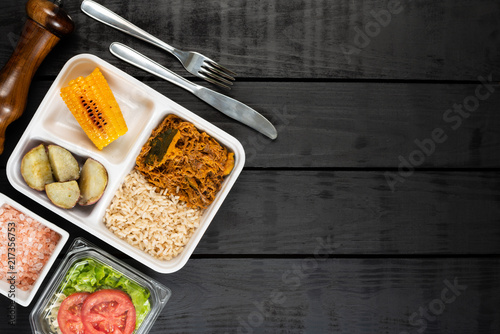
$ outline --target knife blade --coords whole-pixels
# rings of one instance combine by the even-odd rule
[[[246,125],[263,134],[273,140],[277,138],[277,131],[270,121],[255,110],[248,106],[234,99],[202,86],[195,84],[171,71],[154,61],[148,58],[137,51],[121,43],[113,42],[110,46],[110,52],[115,56],[120,59],[183,88],[226,115]]]

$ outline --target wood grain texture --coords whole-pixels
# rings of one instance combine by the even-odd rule
[[[101,3],[137,25],[177,47],[200,52],[220,62],[237,72],[239,78],[315,78],[336,79],[340,78],[418,80],[474,80],[482,73],[493,73],[497,80],[500,73],[500,33],[499,29],[500,5],[497,0],[461,1],[416,1],[402,0],[390,18],[379,18],[382,23],[377,31],[377,17],[390,8],[391,0],[377,1],[277,0],[270,1],[248,0],[172,1],[124,2],[115,0],[102,0]],[[44,75],[55,75],[67,59],[79,53],[92,53],[119,64],[107,50],[111,42],[118,41],[131,45],[184,76],[190,76],[174,58],[155,48],[93,20],[79,10],[80,1],[68,1],[64,6],[76,22],[78,33],[72,40],[62,43],[58,54],[40,69]],[[11,48],[8,33],[17,34],[19,21],[24,15],[22,8],[14,9],[13,1],[2,3],[2,11],[9,14],[0,30],[0,63],[4,63]],[[140,74],[140,70],[130,68],[133,74]]]
[[[368,255],[385,254],[496,254],[500,254],[500,208],[497,203],[500,196],[500,182],[499,173],[417,172],[397,187],[395,192],[390,191],[383,172],[248,171],[244,170],[200,242],[194,256],[241,255],[293,255],[323,253]],[[16,192],[12,198],[67,230],[73,236],[93,237],[86,232]],[[318,239],[330,240],[331,248],[318,250]],[[0,182],[1,192],[13,193],[6,180]],[[112,249],[112,254],[121,255],[119,251]]]
[[[417,159],[414,155],[423,150],[416,142],[434,142],[434,149],[426,153],[418,168],[476,168],[500,166],[500,116],[498,109],[500,102],[500,85],[491,86],[493,93],[478,105],[474,112],[463,111],[469,114],[466,118],[453,111],[454,105],[461,105],[473,98],[477,87],[481,87],[480,93],[487,92],[479,82],[475,84],[456,84],[332,83],[322,82],[305,84],[288,82],[280,83],[252,82],[238,83],[229,95],[253,107],[271,120],[278,130],[278,139],[272,141],[240,123],[229,118],[187,92],[168,83],[145,75],[141,80],[161,93],[234,136],[241,141],[246,152],[246,167],[285,168],[398,168],[401,164],[400,155],[404,160]],[[25,116],[11,124],[6,134],[10,140],[6,147],[6,154],[0,156],[0,166],[5,166],[8,156],[15,146],[52,82],[36,81],[32,87]],[[446,138],[441,144],[433,140],[433,130],[441,127]]]
[[[0,154],[3,153],[6,128],[10,123],[19,118],[24,111],[26,105],[28,92],[32,79],[40,64],[61,38],[71,33],[74,27],[73,23],[68,15],[59,7],[47,0],[30,0],[26,6],[27,19],[16,47],[8,61],[2,68],[0,72]]]
[[[23,29],[22,36],[14,52],[9,60],[0,71],[0,154],[3,153],[7,126],[20,117],[24,111],[27,102],[28,94],[32,79],[39,66],[48,54],[59,41],[58,37],[47,30],[37,22],[29,19],[26,23]]]
[[[316,250],[318,238],[330,238],[335,245],[335,254],[442,254],[499,253],[500,230],[499,225],[500,209],[498,205],[500,186],[498,173],[416,173],[397,186],[395,192],[390,192],[383,172],[334,172],[284,171],[265,172],[259,171],[245,171],[228,197],[197,249],[197,254],[263,254],[313,254]]]
[[[498,259],[468,258],[464,259],[345,259],[307,257],[295,259],[193,259],[179,272],[168,275],[158,274],[131,260],[126,261],[169,287],[173,294],[150,333],[364,333],[417,333],[419,329],[432,334],[447,332],[457,334],[484,333],[496,333],[500,331],[500,324],[497,320],[497,306],[500,301],[500,289],[497,283],[500,278],[500,263]],[[18,323],[15,328],[16,333],[28,333],[30,329],[26,320],[33,306],[17,308]],[[13,326],[9,326],[4,311],[0,316],[0,332],[13,333]],[[0,298],[0,309],[6,309],[9,300]]]
[[[204,53],[239,73],[233,90],[225,93],[255,108],[275,124],[280,136],[273,142],[227,117],[181,89],[153,77],[113,57],[108,50],[110,42],[123,42],[195,82],[214,88],[199,79],[193,79],[171,55],[86,17],[79,9],[81,1],[65,1],[65,7],[78,27],[71,39],[61,41],[39,69],[33,83],[25,114],[8,128],[5,154],[0,155],[0,191],[67,231],[71,238],[82,236],[172,289],[172,297],[150,333],[349,333],[442,334],[499,333],[500,271],[500,113],[500,3],[496,0],[401,0],[402,11],[388,6],[395,0],[276,0],[138,1],[96,0],[172,45]],[[172,275],[158,274],[13,189],[6,178],[5,167],[9,156],[54,79],[68,59],[80,53],[96,54],[239,139],[246,150],[246,166],[185,267]],[[25,19],[24,4],[11,0],[0,3],[0,66],[12,52]],[[30,307],[17,307],[18,324],[9,327],[5,312],[0,312],[0,333],[28,333]],[[403,161],[415,161],[416,171],[402,167]],[[0,309],[5,310],[9,300],[0,296]],[[390,22],[383,16],[386,10],[392,11]],[[484,78],[492,84],[480,85]]]

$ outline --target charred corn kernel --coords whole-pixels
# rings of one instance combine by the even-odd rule
[[[118,104],[106,80],[97,67],[88,77],[79,77],[69,82],[68,86],[61,89],[61,97],[86,134],[98,149],[101,150],[110,143],[126,133],[128,129]]]

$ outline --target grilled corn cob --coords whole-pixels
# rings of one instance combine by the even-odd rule
[[[126,133],[128,129],[118,104],[106,80],[97,67],[88,77],[80,77],[71,81],[68,86],[61,89],[61,96],[69,109],[87,135],[97,148],[101,150],[110,143]]]

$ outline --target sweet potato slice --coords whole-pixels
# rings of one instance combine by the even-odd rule
[[[80,190],[78,184],[75,180],[64,182],[55,182],[45,185],[45,190],[48,197],[52,203],[59,207],[66,209],[70,209],[74,207],[77,203],[80,197]]]
[[[21,174],[28,186],[39,191],[44,191],[45,185],[54,181],[51,167],[47,153],[43,144],[40,144],[24,155],[21,164]]]
[[[63,182],[74,180],[78,180],[80,173],[80,168],[78,163],[73,154],[64,148],[60,146],[56,145],[48,145],[48,155],[53,174],[56,181]]]
[[[84,164],[82,168],[80,176],[79,183],[81,194],[81,198],[77,204],[84,206],[94,204],[100,199],[103,194],[108,182],[108,175],[106,170],[104,166],[100,163],[94,159],[88,158]]]

